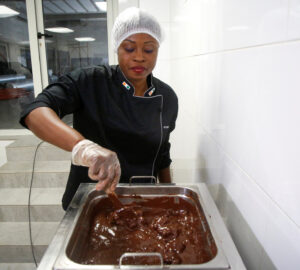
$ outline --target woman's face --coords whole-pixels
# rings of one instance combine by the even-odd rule
[[[145,80],[150,73],[151,73],[155,66],[157,58],[159,45],[157,41],[151,36],[147,34],[142,33],[138,33],[130,36],[123,41],[120,45],[118,49],[118,61],[121,69],[124,74],[129,81],[133,83],[141,80]]]

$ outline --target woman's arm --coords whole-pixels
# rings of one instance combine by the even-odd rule
[[[170,170],[170,167],[166,167],[168,168],[161,169],[158,173],[158,175],[160,183],[170,183],[172,182]]]
[[[57,115],[53,110],[47,107],[39,107],[30,112],[26,118],[25,122],[29,129],[37,136],[43,140],[55,145],[67,151],[72,151],[75,144],[84,139],[84,138],[79,132],[65,124]]]
[[[84,138],[79,132],[65,124],[64,122],[60,120],[56,113],[51,109],[47,107],[39,107],[30,112],[25,119],[25,123],[30,130],[37,136],[42,139],[67,151],[72,151],[72,163],[77,165],[89,167],[88,174],[90,178],[99,182],[95,185],[97,190],[106,190],[110,192],[114,191],[119,180],[121,172],[119,161],[115,153],[92,142]],[[74,153],[73,147],[76,150]]]

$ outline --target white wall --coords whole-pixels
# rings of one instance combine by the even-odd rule
[[[238,248],[248,269],[262,270],[275,269],[299,269],[300,261],[300,198],[298,194],[300,190],[300,127],[299,123],[300,109],[300,0],[250,0],[246,1],[230,0],[171,0],[169,9],[170,45],[170,83],[179,95],[180,111],[177,128],[172,137],[172,154],[175,159],[175,166],[181,167],[183,174],[176,180],[191,181],[206,181],[209,185],[219,185],[219,192],[216,201]],[[158,1],[145,1],[153,10]],[[187,164],[192,167],[185,178],[184,173],[188,173]],[[157,15],[164,14],[161,10]]]

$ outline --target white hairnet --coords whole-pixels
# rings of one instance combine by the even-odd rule
[[[135,7],[131,7],[126,9],[118,15],[114,24],[112,31],[112,35],[113,45],[116,53],[118,49],[123,40],[130,36],[134,34],[141,33],[145,33],[150,35],[157,40],[160,45],[163,39],[163,35],[161,27],[157,20],[153,16],[146,12]]]

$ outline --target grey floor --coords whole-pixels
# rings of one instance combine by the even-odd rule
[[[44,142],[37,150],[36,157],[34,177],[32,179],[32,163],[36,148],[41,140],[32,135],[20,136],[6,136],[2,135],[0,140],[7,140],[14,141],[6,147],[7,162],[0,167],[0,270],[36,270],[33,260],[31,249],[28,226],[28,205],[29,187],[32,180],[31,199],[31,215],[32,237],[36,259],[39,262],[52,238],[64,214],[61,205],[61,200],[66,184],[70,167],[70,153],[57,148]]]

